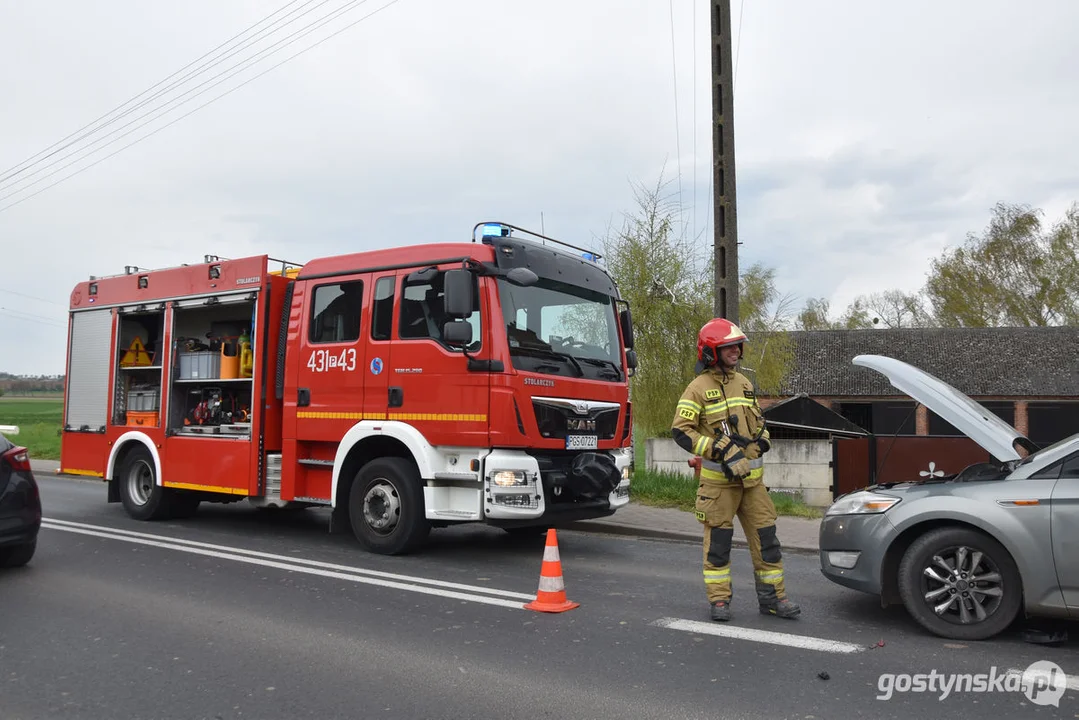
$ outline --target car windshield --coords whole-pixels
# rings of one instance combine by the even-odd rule
[[[527,287],[514,285],[505,280],[499,280],[499,293],[512,363],[514,367],[520,370],[612,381],[624,380],[614,297],[550,279],[541,278],[536,284]]]

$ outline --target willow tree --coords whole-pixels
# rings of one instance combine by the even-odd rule
[[[713,281],[711,243],[686,237],[679,224],[677,203],[665,192],[666,184],[661,180],[654,186],[634,185],[635,211],[624,215],[621,228],[609,230],[603,240],[607,266],[632,310],[638,369],[630,384],[636,429],[647,437],[668,435],[678,397],[695,375],[697,334],[703,324],[713,317]],[[774,284],[774,271],[753,264],[740,277],[740,301],[742,316],[740,325],[751,337],[745,349],[746,372],[764,394],[779,387],[790,361],[790,344],[784,332],[778,332],[786,306],[779,299]]]

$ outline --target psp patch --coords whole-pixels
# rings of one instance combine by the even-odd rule
[[[679,408],[679,415],[683,418],[690,420],[695,420],[697,415],[696,412],[687,408]]]
[[[700,511],[695,511],[695,513],[697,520],[701,522],[705,522],[706,518],[706,514],[704,512]]]
[[[705,396],[706,400],[714,400],[720,398],[722,391],[719,389],[709,389],[705,391]]]

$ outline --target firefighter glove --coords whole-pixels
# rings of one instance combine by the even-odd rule
[[[747,476],[751,470],[750,464],[741,450],[732,445],[733,453],[729,454],[724,458],[724,462],[733,478],[737,479]]]
[[[730,436],[731,440],[737,445],[742,448],[745,448],[753,441],[749,438],[742,435],[733,432]]]
[[[768,440],[763,438],[759,438],[759,439],[755,441],[759,449],[759,453],[762,455],[770,450],[770,444]]]

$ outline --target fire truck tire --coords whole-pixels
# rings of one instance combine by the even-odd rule
[[[157,484],[155,465],[152,457],[148,451],[141,446],[137,446],[124,457],[117,474],[117,480],[121,500],[126,512],[132,517],[139,520],[153,520],[167,518],[170,513],[170,503],[171,495],[168,489]]]
[[[362,546],[373,552],[390,555],[407,553],[415,549],[427,539],[431,527],[424,510],[421,479],[415,464],[406,459],[395,457],[384,457],[367,462],[358,472],[349,492],[349,516],[353,533]]]

